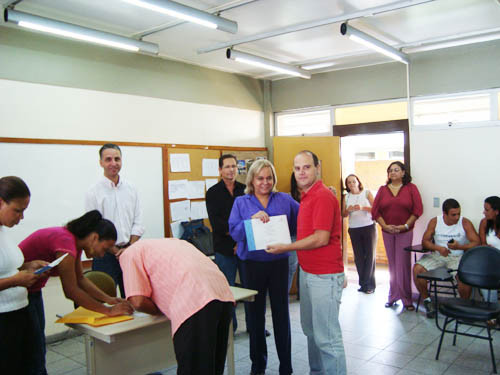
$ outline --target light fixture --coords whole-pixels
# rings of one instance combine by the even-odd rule
[[[142,41],[79,26],[72,24],[33,15],[9,9],[4,9],[4,20],[32,30],[35,30],[79,40],[121,49],[134,52],[143,52],[158,55],[159,49],[157,44]]]
[[[325,68],[335,65],[335,62],[321,62],[317,63],[314,63],[301,65],[300,68],[302,69],[309,70],[313,70]]]
[[[346,23],[342,23],[340,31],[342,35],[348,35],[350,39],[351,39],[368,47],[393,59],[407,64],[409,63],[408,56],[405,54],[375,38],[356,29],[350,26]]]
[[[455,38],[447,40],[442,40],[437,42],[433,42],[423,43],[416,45],[404,47],[401,49],[406,53],[413,53],[420,52],[429,51],[454,47],[466,45],[491,41],[500,39],[500,32],[493,32],[489,33],[460,38]]]
[[[238,26],[236,22],[191,7],[169,0],[123,0],[123,1],[133,5],[161,13],[190,22],[214,29],[218,29],[224,31],[235,34],[238,30]]]
[[[274,71],[285,74],[308,79],[311,77],[311,74],[295,66],[279,62],[261,57],[238,51],[237,51],[230,48],[226,50],[226,57],[229,59],[251,65]]]

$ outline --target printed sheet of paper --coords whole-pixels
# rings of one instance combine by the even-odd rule
[[[69,253],[66,253],[52,262],[45,266],[35,271],[34,273],[38,275],[49,270],[50,270],[58,265],[68,254]]]
[[[219,176],[218,163],[218,159],[203,159],[202,162],[202,176]]]
[[[181,238],[184,231],[184,230],[181,224],[182,221],[175,221],[170,224],[171,228],[171,233],[173,238]]]
[[[188,181],[188,199],[192,199],[205,198],[205,182],[203,181]]]
[[[218,183],[218,179],[206,179],[205,181],[206,187],[207,192],[209,188]]]
[[[170,204],[171,216],[171,220],[174,221],[185,221],[189,220],[190,212],[190,201],[188,200],[182,200],[184,201],[175,202],[171,202]]]
[[[208,215],[205,201],[192,201],[191,204],[191,215],[190,215],[192,220],[209,218],[208,217]]]
[[[190,166],[190,158],[189,154],[185,153],[181,153],[183,154],[170,154],[169,157],[171,172],[189,172],[191,171]]]
[[[168,181],[168,185],[169,199],[189,198],[188,197],[188,181],[187,179],[184,179],[180,180],[170,180]]]
[[[244,221],[248,247],[249,251],[260,250],[266,249],[268,245],[280,243],[283,244],[291,244],[291,238],[286,215],[279,215],[277,216],[271,216],[269,222],[264,223],[259,219],[253,219]]]

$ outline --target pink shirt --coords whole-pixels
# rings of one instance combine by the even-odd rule
[[[155,303],[159,310],[171,320],[173,336],[182,323],[212,301],[235,302],[233,295],[225,277],[214,262],[188,242],[174,238],[165,238],[163,239],[144,239],[138,241],[124,251],[119,259],[122,270],[125,289],[127,298],[134,296],[144,296],[149,298]]]
[[[398,194],[394,197],[388,186],[381,186],[376,195],[372,209],[372,216],[375,221],[381,216],[387,225],[404,225],[412,214],[418,218],[423,214],[423,207],[421,197],[417,188],[413,183],[408,183],[400,188]]]
[[[82,251],[82,249],[77,250],[76,245],[76,237],[64,227],[51,227],[36,231],[29,236],[20,243],[19,247],[24,254],[25,262],[36,260],[44,260],[48,262],[55,261],[57,252],[67,253],[76,259],[80,259]],[[27,290],[30,292],[36,292],[45,286],[49,276],[41,278]],[[59,276],[56,266],[50,273],[50,276]]]

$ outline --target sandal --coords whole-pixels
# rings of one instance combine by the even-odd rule
[[[395,302],[387,302],[386,304],[385,302],[385,307],[388,308],[390,308],[398,304]]]
[[[363,292],[366,294],[373,294],[374,293],[374,289],[368,289]]]
[[[404,307],[407,311],[415,311],[415,307],[412,305],[408,305]]]

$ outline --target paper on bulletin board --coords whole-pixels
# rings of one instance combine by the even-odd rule
[[[218,179],[206,179],[205,181],[206,187],[207,192],[209,188],[218,183]]]
[[[169,199],[189,198],[188,197],[188,181],[187,179],[184,179],[180,180],[169,180],[168,183],[168,187]]]
[[[171,233],[173,238],[181,238],[184,231],[184,230],[181,224],[182,221],[175,221],[170,224],[171,226]]]
[[[185,221],[189,220],[190,212],[190,201],[188,200],[181,200],[183,201],[175,202],[171,202],[170,204],[171,216],[171,220],[174,221]]]
[[[191,204],[191,215],[190,215],[192,220],[209,218],[208,217],[208,215],[205,201],[192,201]]]
[[[218,165],[218,159],[203,159],[202,162],[202,174],[204,177],[207,176],[219,176]]]
[[[192,199],[204,198],[205,196],[205,182],[203,181],[188,181],[188,194],[187,198]]]
[[[191,171],[190,164],[190,159],[189,154],[185,153],[180,153],[178,154],[170,154],[169,156],[170,162],[171,172],[189,172]]]
[[[280,243],[285,244],[291,244],[291,238],[286,215],[279,215],[277,216],[271,216],[269,222],[264,223],[259,219],[255,219],[245,220],[244,223],[247,240],[248,248],[249,251],[266,249],[268,245]]]

